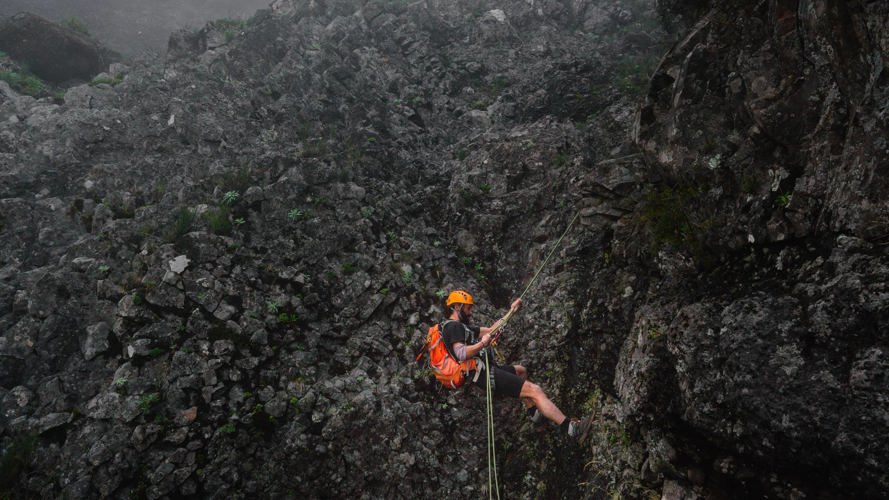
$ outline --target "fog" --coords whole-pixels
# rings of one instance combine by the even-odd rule
[[[252,16],[256,10],[267,7],[272,0],[0,0],[0,18],[26,11],[58,21],[74,18],[84,24],[92,35],[108,47],[126,56],[137,56],[152,52],[161,53],[165,50],[169,33],[185,27],[199,27],[211,20],[223,18],[246,18]]]

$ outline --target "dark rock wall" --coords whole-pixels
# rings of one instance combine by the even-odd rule
[[[234,31],[225,21],[173,36],[164,62],[108,69],[110,83],[73,87],[62,105],[17,95],[0,82],[0,391],[5,490],[33,497],[403,497],[488,494],[481,391],[444,394],[412,362],[429,324],[441,316],[440,294],[457,286],[476,292],[480,320],[494,320],[520,292],[578,209],[579,219],[532,291],[500,348],[508,360],[523,363],[568,414],[595,414],[591,442],[571,449],[548,428],[535,428],[512,401],[497,401],[496,421],[502,492],[509,498],[708,498],[882,496],[886,491],[885,233],[878,169],[884,162],[886,9],[876,2],[846,8],[827,2],[722,3],[711,10],[700,2],[372,2],[279,2]],[[682,14],[689,29],[669,51],[655,11]]]
[[[689,456],[709,463],[714,477],[722,474],[775,496],[822,491],[831,496],[884,496],[888,484],[884,468],[889,427],[885,384],[862,382],[886,379],[886,355],[886,191],[879,173],[887,167],[886,77],[884,67],[887,60],[887,6],[879,2],[778,2],[722,3],[710,10],[666,56],[656,72],[633,133],[661,182],[657,196],[643,201],[642,208],[663,224],[662,239],[680,252],[661,253],[654,261],[666,277],[647,296],[661,306],[638,313],[619,365],[619,390],[625,411],[643,427],[674,427],[678,435],[695,434],[706,443],[686,449]],[[683,214],[662,215],[668,205],[683,207]],[[676,257],[690,259],[677,268]]]

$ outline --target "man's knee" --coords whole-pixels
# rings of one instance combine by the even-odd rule
[[[513,365],[517,376],[521,377],[523,380],[527,380],[527,370],[524,366],[520,365]]]
[[[533,399],[536,399],[541,396],[544,396],[544,392],[540,386],[534,383],[526,380],[522,387],[522,397],[529,397]]]

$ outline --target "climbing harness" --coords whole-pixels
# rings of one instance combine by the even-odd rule
[[[488,349],[484,349],[485,357],[485,363],[479,363],[476,378],[482,369],[487,370],[486,397],[487,442],[488,454],[488,486],[489,500],[493,500],[495,491],[497,500],[500,499],[498,478],[497,473],[493,413],[493,393],[492,382],[493,372],[490,368],[490,360]],[[525,296],[557,248],[558,248],[580,214],[579,210],[572,219],[570,223],[544,260],[520,296],[520,300]],[[491,332],[492,337],[498,338],[515,311],[511,309]],[[491,344],[496,346],[496,340]]]

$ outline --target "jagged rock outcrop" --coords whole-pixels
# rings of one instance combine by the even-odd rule
[[[614,383],[629,418],[644,428],[671,429],[685,441],[684,454],[710,475],[708,481],[730,480],[728,491],[748,490],[778,497],[805,495],[878,497],[886,495],[889,431],[886,380],[886,278],[887,190],[881,174],[889,165],[885,105],[889,90],[885,66],[889,58],[889,10],[882,2],[774,2],[723,2],[714,6],[666,56],[655,74],[636,124],[634,136],[662,180],[656,192],[643,201],[639,212],[656,221],[653,236],[670,249],[654,258],[664,276],[634,318],[631,333],[624,344]]]
[[[580,217],[500,347],[509,360],[521,362],[567,412],[596,414],[590,443],[573,450],[546,429],[533,429],[515,403],[496,401],[502,493],[511,498],[643,497],[696,498],[879,496],[886,494],[885,275],[880,140],[885,134],[886,8],[871,1],[843,11],[837,2],[661,3],[661,12],[707,13],[668,51],[651,2],[344,1],[280,1],[237,29],[222,22],[172,37],[167,63],[109,67],[116,82],[70,88],[62,105],[0,88],[0,434],[9,471],[2,486],[29,497],[392,497],[487,494],[480,392],[441,393],[412,362],[428,326],[441,312],[438,294],[458,285],[477,292],[481,320],[493,319],[523,287],[578,209]]]

